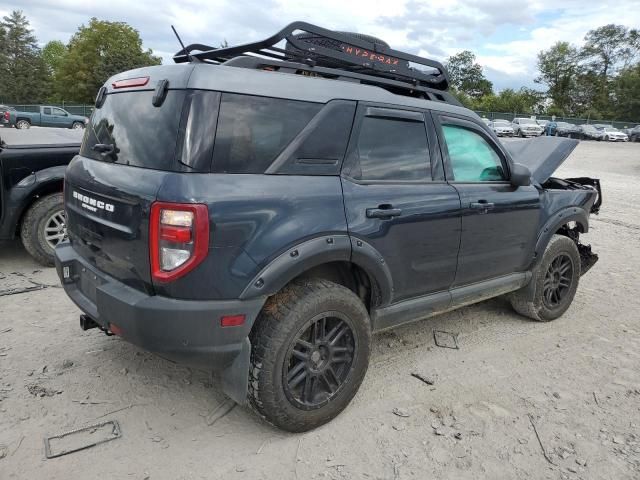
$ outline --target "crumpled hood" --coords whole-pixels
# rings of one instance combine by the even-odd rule
[[[505,149],[509,152],[514,162],[527,166],[531,172],[533,179],[541,184],[547,180],[567,158],[579,143],[577,139],[573,139],[545,136],[532,139],[510,142],[504,144]]]

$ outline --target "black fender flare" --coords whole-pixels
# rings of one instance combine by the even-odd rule
[[[5,199],[5,217],[0,228],[0,238],[6,238],[10,239],[14,237],[15,230],[26,209],[33,203],[33,198],[51,185],[60,182],[64,181],[66,165],[60,165],[51,167],[32,173],[21,180],[7,192]]]
[[[553,214],[542,227],[539,233],[536,245],[534,258],[528,270],[533,271],[542,259],[545,250],[553,235],[564,225],[570,222],[576,222],[580,227],[583,233],[588,232],[589,225],[588,221],[589,213],[580,207],[567,207]],[[532,276],[530,281],[524,288],[533,299],[535,293],[535,276]]]
[[[354,263],[365,271],[374,285],[376,295],[379,297],[379,304],[385,305],[390,302],[393,290],[390,272],[382,256],[371,246],[362,240],[354,239],[345,234],[336,234],[322,236],[307,240],[288,249],[276,257],[257,274],[240,295],[239,299],[248,299],[275,294],[288,283],[298,276],[314,267],[331,262],[341,261]]]
[[[539,232],[536,244],[534,266],[537,264],[552,237],[559,228],[570,222],[576,222],[580,227],[582,233],[587,233],[589,228],[589,213],[581,207],[574,206],[565,208],[558,211],[551,216],[543,226]]]

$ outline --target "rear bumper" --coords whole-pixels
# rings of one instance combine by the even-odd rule
[[[126,340],[142,348],[156,353],[170,360],[210,370],[228,370],[239,356],[245,356],[249,347],[248,334],[266,299],[205,301],[183,300],[145,294],[95,269],[78,254],[70,243],[66,242],[56,247],[55,260],[58,275],[67,294],[81,310],[103,328],[116,333]],[[246,314],[245,324],[239,326],[221,327],[220,322],[221,316]],[[65,279],[64,268],[69,268],[69,277]]]

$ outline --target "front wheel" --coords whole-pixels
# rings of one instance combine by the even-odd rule
[[[20,120],[16,122],[15,127],[17,129],[29,129],[31,126],[30,122],[27,120]]]
[[[354,397],[365,375],[369,362],[371,331],[368,313],[361,300],[350,290],[340,285],[321,279],[308,279],[293,282],[268,300],[251,334],[252,351],[249,384],[249,403],[258,414],[277,427],[293,432],[303,432],[327,423],[339,414]]]
[[[29,254],[40,263],[46,266],[54,266],[54,248],[67,237],[63,199],[63,193],[57,193],[40,198],[29,208],[22,221],[20,233],[23,245]]]
[[[85,127],[84,123],[80,122],[74,122],[71,128],[74,129],[78,130],[79,129],[84,129]]]
[[[510,294],[509,298],[514,309],[522,315],[538,321],[551,321],[563,315],[571,304],[577,290],[581,269],[579,252],[575,242],[566,236],[560,235],[554,235],[551,239],[538,266],[534,269],[532,280],[533,284]]]

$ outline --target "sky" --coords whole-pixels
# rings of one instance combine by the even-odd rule
[[[472,50],[496,90],[525,86],[543,89],[534,83],[537,53],[559,41],[568,41],[580,46],[587,31],[611,23],[640,28],[640,0],[604,0],[592,2],[581,0],[371,0],[326,0],[306,1],[284,0],[181,0],[164,3],[160,0],[19,0],[0,0],[0,15],[4,16],[16,8],[22,9],[29,20],[41,45],[56,39],[66,43],[81,24],[86,24],[91,17],[112,21],[125,21],[139,31],[145,48],[150,48],[167,63],[172,63],[171,57],[180,48],[169,26],[174,25],[185,43],[203,43],[215,46],[225,39],[232,45],[266,38],[292,21],[303,20],[331,29],[371,34],[383,39],[394,48],[442,61],[461,50]]]

